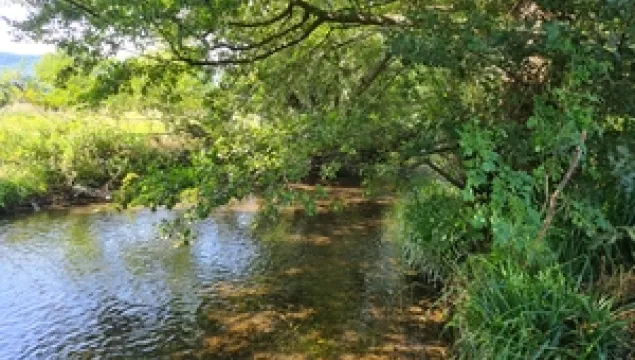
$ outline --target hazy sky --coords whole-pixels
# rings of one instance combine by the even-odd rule
[[[41,54],[53,51],[54,47],[47,45],[34,43],[29,41],[16,41],[10,32],[10,28],[4,21],[0,20],[0,52],[7,52],[21,54]],[[5,0],[0,0],[0,16],[6,17],[13,20],[23,19],[27,13],[26,9],[17,5],[11,4]]]

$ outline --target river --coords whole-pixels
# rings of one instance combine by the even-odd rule
[[[445,349],[440,339],[440,315],[429,311],[429,289],[408,278],[401,267],[393,245],[383,239],[382,205],[361,202],[338,212],[322,211],[312,218],[298,211],[285,214],[275,226],[252,227],[256,212],[248,206],[221,210],[196,226],[197,238],[188,246],[179,246],[158,236],[156,223],[175,215],[168,211],[133,210],[118,212],[103,206],[48,211],[0,220],[0,359],[378,359],[445,358]]]

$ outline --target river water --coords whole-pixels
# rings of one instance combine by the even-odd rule
[[[370,203],[360,203],[337,213],[323,212],[311,218],[300,212],[286,214],[275,226],[253,227],[255,212],[248,207],[219,211],[196,227],[198,237],[188,246],[178,246],[157,236],[157,223],[175,215],[167,211],[134,210],[119,212],[102,207],[49,211],[0,221],[0,359],[340,359],[379,359],[444,358],[445,351],[439,337],[440,324],[435,314],[427,311],[430,300],[426,289],[403,274],[393,246],[382,237],[382,206]]]

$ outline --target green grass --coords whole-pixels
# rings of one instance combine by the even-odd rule
[[[584,292],[580,283],[574,282],[556,267],[541,269],[529,269],[512,260],[477,257],[466,267],[462,279],[463,283],[451,325],[457,332],[457,350],[460,358],[473,359],[628,359],[629,337],[626,331],[626,323],[620,320],[618,312],[609,298],[597,297]]]

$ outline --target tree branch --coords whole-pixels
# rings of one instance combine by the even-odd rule
[[[263,53],[245,58],[231,58],[218,60],[198,59],[190,58],[184,55],[170,43],[171,49],[175,56],[177,61],[183,62],[189,65],[198,66],[214,66],[229,65],[248,64],[263,60],[275,54],[300,43],[309,37],[319,26],[324,22],[318,19],[313,22],[299,37],[284,44],[273,48]]]
[[[211,51],[223,49],[227,49],[233,51],[245,51],[257,49],[267,45],[290,34],[303,27],[309,20],[309,14],[306,12],[300,22],[291,26],[286,29],[257,42],[251,44],[241,45],[236,45],[224,42],[217,43],[207,48],[208,51]]]
[[[464,182],[454,178],[447,172],[429,160],[424,160],[424,162],[423,163],[434,171],[449,183],[460,189],[461,189],[465,188],[465,184]]]
[[[387,69],[390,64],[393,60],[393,55],[389,53],[386,53],[376,66],[367,74],[365,74],[361,80],[357,90],[357,97],[363,94],[379,76],[383,71]]]
[[[386,26],[405,25],[404,21],[399,20],[383,15],[376,15],[369,13],[364,13],[353,10],[345,10],[327,11],[311,4],[303,0],[292,0],[290,4],[300,7],[309,13],[321,19],[325,22],[345,24],[355,24],[377,26]]]
[[[177,60],[193,65],[228,65],[252,63],[266,58],[283,50],[298,44],[306,39],[322,24],[338,24],[344,26],[397,26],[410,24],[405,18],[373,13],[373,7],[361,7],[341,8],[332,10],[319,7],[305,0],[288,0],[285,6],[269,17],[261,20],[229,20],[226,25],[232,27],[250,29],[248,36],[253,40],[238,41],[223,39],[209,41],[207,36],[214,35],[213,29],[201,34],[187,28],[183,22],[176,18],[171,20],[179,26],[179,32],[175,35],[165,29],[157,31],[167,44]],[[89,17],[102,19],[101,15],[90,6],[90,2],[83,0],[60,0]],[[205,50],[207,54],[191,53],[183,46],[182,41],[187,36],[191,36],[198,40],[196,51]],[[227,50],[222,59],[212,60],[214,50]],[[302,11],[302,18],[295,22],[294,11]],[[394,1],[390,0],[376,4],[379,6]],[[368,80],[362,80],[369,83],[373,81],[373,73]],[[374,76],[375,78],[381,71],[383,64]],[[264,38],[258,39],[258,34],[264,34]],[[159,29],[162,24],[153,24]]]
[[[96,11],[92,9],[88,6],[78,1],[72,0],[62,0],[62,1],[67,3],[72,6],[77,8],[83,12],[86,13],[91,16],[97,18],[101,17],[100,16]]]
[[[547,215],[544,221],[541,229],[536,239],[536,243],[540,243],[545,238],[550,227],[556,212],[557,201],[560,195],[566,186],[570,181],[575,171],[579,165],[580,160],[583,154],[582,146],[586,140],[587,132],[583,130],[580,136],[580,144],[577,146],[576,151],[570,163],[568,170],[554,192],[551,195],[549,199],[549,206],[547,210]]]
[[[247,28],[251,28],[264,27],[269,26],[281,21],[286,18],[290,18],[293,13],[293,2],[289,2],[288,6],[283,11],[269,19],[264,20],[255,22],[228,22],[228,25],[233,26]]]
[[[449,144],[447,145],[442,145],[430,150],[424,151],[422,153],[423,156],[427,156],[431,155],[440,154],[457,151],[459,150],[459,148],[458,144]]]

